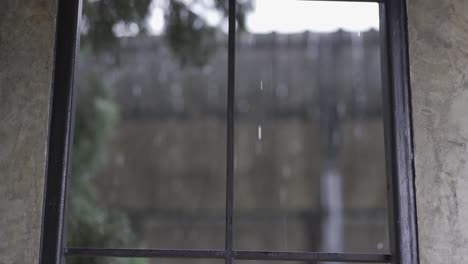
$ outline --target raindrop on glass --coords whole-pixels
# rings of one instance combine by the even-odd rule
[[[380,250],[382,250],[384,246],[382,242],[379,242],[377,245],[377,249]]]

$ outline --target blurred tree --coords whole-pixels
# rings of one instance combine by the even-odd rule
[[[132,25],[140,35],[149,32],[147,20],[153,4],[157,4],[163,8],[165,24],[164,29],[164,35],[169,47],[173,51],[174,55],[180,59],[182,64],[192,63],[198,65],[203,64],[215,48],[215,33],[220,30],[219,27],[208,25],[203,17],[192,11],[191,6],[199,4],[209,11],[215,10],[226,19],[228,15],[228,0],[123,0],[85,0],[83,8],[83,19],[82,42],[95,52],[105,49],[111,49],[117,42],[117,36],[115,30],[117,25]],[[236,17],[239,30],[245,30],[245,14],[252,8],[250,0],[244,0],[236,3]]]
[[[86,46],[95,51],[100,51],[111,48],[116,42],[117,37],[113,28],[119,23],[127,24],[134,23],[138,26],[138,30],[145,30],[146,26],[145,22],[150,10],[150,7],[152,0],[83,0],[82,28],[81,45]]]
[[[106,144],[112,134],[112,130],[118,115],[117,107],[113,102],[108,90],[95,75],[90,75],[78,82],[80,91],[79,106],[76,113],[72,163],[70,201],[67,214],[67,235],[69,246],[123,247],[127,247],[134,242],[135,238],[128,218],[121,212],[105,205],[99,198],[94,185],[93,178],[105,158],[104,152]],[[135,264],[146,263],[144,259],[132,260],[127,259],[113,260],[106,258],[69,258],[66,263],[73,264],[106,264],[110,263],[129,264]]]

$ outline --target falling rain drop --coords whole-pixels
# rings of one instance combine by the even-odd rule
[[[260,85],[260,90],[263,91],[263,80],[261,80]]]
[[[261,140],[262,138],[262,127],[260,124],[258,127],[258,139]]]

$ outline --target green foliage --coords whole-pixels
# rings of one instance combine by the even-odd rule
[[[193,12],[185,5],[176,1],[171,1],[169,5],[169,9],[166,15],[165,22],[166,20],[165,35],[168,46],[180,60],[182,65],[190,63],[201,65],[205,64],[207,58],[214,52],[216,47],[215,42],[215,37],[216,29],[207,25],[205,21],[199,16]]]
[[[88,76],[82,76],[82,79],[77,88],[79,94],[77,111],[75,117],[75,124],[74,147],[72,173],[79,175],[93,175],[98,167],[103,161],[105,146],[112,132],[113,127],[118,116],[117,106],[114,104],[109,92],[95,75],[91,74]]]
[[[128,23],[136,23],[140,29],[144,31],[146,18],[149,13],[152,0],[83,0],[83,21],[86,29],[82,35],[82,40],[83,44],[87,45],[96,51],[112,48],[115,43],[116,37],[113,31],[113,27],[119,22]]]
[[[248,12],[252,9],[252,0],[237,0],[236,3],[236,19],[238,30],[243,31],[246,29],[245,21],[245,17]],[[214,0],[215,8],[222,11],[225,17],[228,17],[229,7],[228,9],[229,0]]]
[[[213,0],[211,4],[207,4],[205,0],[194,0],[190,1],[170,0],[84,0],[83,15],[83,19],[85,26],[82,36],[83,43],[89,48],[95,51],[112,50],[117,42],[117,38],[113,30],[114,26],[120,23],[128,24],[133,23],[138,26],[140,35],[148,32],[147,27],[146,20],[150,12],[152,2],[162,4],[166,23],[164,30],[164,37],[173,53],[176,57],[180,59],[181,64],[190,64],[201,65],[205,63],[209,57],[216,49],[216,34],[220,29],[207,24],[203,17],[191,10],[190,5],[201,3],[209,10],[215,10],[222,14],[223,18],[228,18],[228,0]],[[245,15],[252,8],[251,4],[251,0],[245,0],[236,2],[236,15],[238,30],[245,30]]]
[[[67,214],[67,221],[66,232],[69,246],[120,247],[127,247],[131,244],[135,246],[135,237],[128,218],[124,213],[110,207],[103,202],[99,198],[93,179],[100,166],[104,161],[106,144],[111,136],[113,128],[117,119],[117,109],[108,91],[96,76],[91,75],[81,79],[85,86],[78,87],[80,92],[75,122],[75,133],[73,145],[73,160],[72,165],[70,198]],[[144,264],[147,260],[139,259],[77,258],[68,258],[66,264]]]

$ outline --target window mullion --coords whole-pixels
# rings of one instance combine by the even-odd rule
[[[229,15],[228,48],[228,80],[227,103],[227,154],[226,156],[227,160],[226,169],[227,167],[226,178],[226,219],[225,248],[225,264],[232,264],[233,254],[233,212],[234,190],[234,183],[233,179],[234,175],[234,129],[235,95],[235,44],[236,22],[236,0],[229,0]]]

